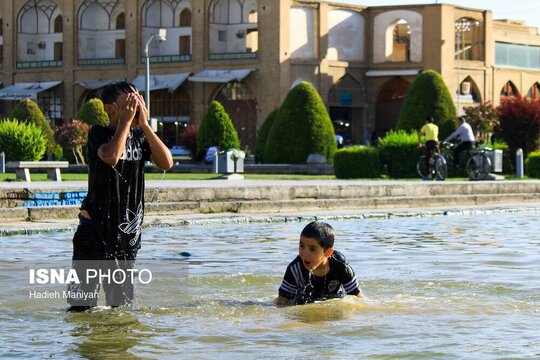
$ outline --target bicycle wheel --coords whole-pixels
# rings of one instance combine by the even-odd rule
[[[416,166],[418,175],[423,179],[424,179],[429,175],[426,167],[425,160],[425,155],[420,155],[422,156],[419,156]]]
[[[448,170],[446,160],[444,156],[440,155],[439,155],[435,157],[434,165],[434,169],[435,175],[437,179],[443,181],[447,178],[448,174]]]
[[[483,153],[476,153],[471,156],[467,162],[466,167],[467,174],[469,175],[470,179],[475,180],[482,180],[486,178],[489,174],[491,169],[491,162],[489,158]]]

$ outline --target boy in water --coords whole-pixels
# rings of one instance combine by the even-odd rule
[[[341,298],[347,295],[354,295],[361,298],[365,297],[360,288],[353,270],[346,260],[343,254],[333,249],[335,234],[333,228],[325,222],[313,221],[304,228],[300,236],[299,245],[299,254],[288,266],[279,290],[279,295],[276,301],[277,305],[296,304],[302,304],[334,298]]]
[[[97,267],[101,270],[111,270],[122,269],[125,273],[133,267],[139,247],[144,213],[144,162],[150,160],[162,170],[167,170],[173,165],[172,156],[169,150],[153,131],[148,122],[148,113],[143,99],[134,85],[122,81],[105,86],[100,96],[109,117],[109,126],[94,125],[89,132],[87,148],[89,174],[88,179],[88,193],[81,206],[79,216],[80,222],[73,239],[73,267],[82,275],[88,271],[87,266]],[[67,311],[83,311],[96,305],[100,286],[97,280],[91,279],[77,284],[70,284],[68,302],[72,305]],[[103,283],[107,305],[115,306],[128,305],[133,301],[133,285],[124,279],[121,283],[111,281]],[[101,266],[112,266],[112,269],[102,269]],[[89,266],[88,259],[93,261]]]

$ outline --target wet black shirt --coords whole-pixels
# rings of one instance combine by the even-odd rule
[[[281,285],[279,289],[279,295],[284,297],[290,300],[294,300],[295,304],[301,304],[333,298],[339,298],[348,295],[356,295],[361,292],[353,268],[348,264],[344,255],[338,251],[334,251],[332,255],[328,258],[330,267],[329,271],[324,277],[319,277],[308,271],[304,266],[299,255],[288,266]]]
[[[140,237],[142,226],[144,210],[144,162],[149,160],[151,152],[147,139],[140,129],[136,128],[131,129],[127,139],[125,149],[120,159],[114,168],[102,161],[98,154],[98,149],[101,145],[109,142],[114,135],[115,130],[95,124],[89,132],[87,147],[88,167],[88,195],[83,201],[81,208],[88,211],[107,248],[107,257],[112,257],[120,259],[134,259],[140,246]]]

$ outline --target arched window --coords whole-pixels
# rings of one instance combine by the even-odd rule
[[[190,10],[186,8],[186,9],[183,10],[180,15],[180,27],[190,27],[191,25],[191,19],[192,15]]]
[[[455,46],[456,44],[455,53],[455,58],[463,60],[483,60],[484,56],[483,34],[481,22],[475,19],[462,17],[455,22]]]
[[[391,61],[396,62],[410,61],[410,38],[411,34],[410,25],[403,19],[401,19],[398,21],[387,30],[388,34],[391,30],[392,34],[392,41],[387,43],[392,44],[392,50],[389,56]]]
[[[3,21],[0,17],[0,36],[3,36]]]
[[[258,21],[258,16],[256,10],[251,10],[248,17],[248,22],[252,24],[259,22]]]
[[[531,100],[536,100],[540,99],[540,85],[537,81],[529,90],[527,94],[527,98]]]
[[[510,81],[508,81],[503,87],[501,90],[500,95],[502,97],[509,97],[518,96],[519,94],[514,84]]]
[[[116,17],[116,24],[115,28],[118,29],[125,29],[125,14],[126,13],[122,12]]]
[[[54,33],[62,33],[63,31],[63,20],[61,15],[59,15],[55,18],[54,23]]]

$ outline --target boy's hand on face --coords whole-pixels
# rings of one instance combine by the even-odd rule
[[[145,104],[144,99],[141,94],[135,94],[137,98],[138,107],[137,108],[137,115],[135,120],[138,127],[141,128],[148,126],[148,111]]]
[[[121,125],[123,123],[126,124],[131,124],[134,120],[138,105],[138,101],[134,93],[130,93],[128,94],[123,94],[119,96],[114,104],[116,108],[118,115],[118,121]]]

